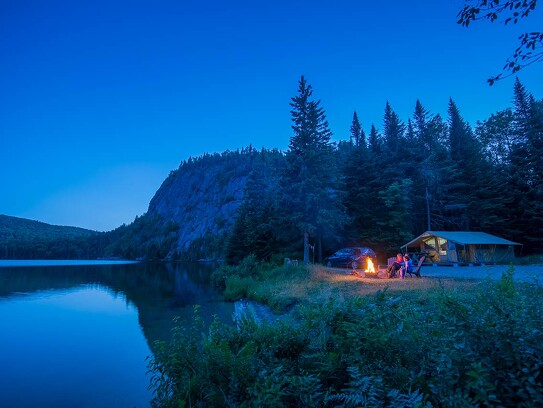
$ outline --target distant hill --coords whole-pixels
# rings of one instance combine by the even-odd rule
[[[4,215],[0,215],[0,258],[7,259],[23,259],[80,258],[87,257],[88,247],[82,243],[101,233],[81,228],[75,227],[53,225],[37,221]]]
[[[8,240],[22,240],[26,241],[33,240],[43,240],[70,239],[86,237],[96,234],[97,232],[77,227],[52,225],[42,222],[21,218],[4,215],[0,215],[0,244]]]

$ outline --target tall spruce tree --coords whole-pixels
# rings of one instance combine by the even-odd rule
[[[541,230],[543,230],[543,169],[540,156],[543,155],[543,112],[541,102],[537,102],[534,98],[525,88],[517,78],[514,87],[514,125],[517,137],[516,142],[512,149],[510,159],[510,174],[508,186],[508,191],[511,198],[510,212],[511,216],[511,233],[516,240],[524,243],[528,251],[543,250],[541,239]]]
[[[343,168],[343,177],[341,178],[344,192],[344,206],[350,218],[349,222],[342,235],[346,238],[345,245],[352,246],[364,246],[370,244],[371,226],[369,223],[371,208],[371,193],[370,184],[367,179],[372,176],[373,168],[370,164],[370,155],[366,140],[365,134],[359,123],[358,117],[355,111],[351,128],[351,140],[357,135],[356,142],[350,155]],[[374,127],[372,127],[374,134],[374,139],[376,136]]]
[[[410,194],[405,192],[410,192],[412,185],[412,181],[408,179],[404,179],[392,183],[379,193],[379,198],[383,205],[382,215],[376,223],[381,230],[380,235],[380,247],[384,248],[388,253],[392,253],[404,243],[413,238],[408,223],[412,209],[412,203]]]
[[[505,169],[509,167],[510,163],[510,157],[513,147],[517,142],[517,136],[514,124],[515,119],[512,109],[508,108],[507,109],[491,114],[489,118],[481,122],[478,122],[475,131],[477,136],[483,145],[485,154],[488,160],[496,166]]]
[[[387,100],[385,108],[383,133],[384,137],[384,145],[389,155],[399,156],[404,140],[405,125],[401,121],[398,115],[392,109],[388,101]]]
[[[366,145],[366,137],[359,120],[356,111],[354,112],[350,132],[350,140],[353,145],[357,147],[361,145]]]
[[[433,136],[431,132],[430,123],[432,119],[429,111],[425,108],[423,106],[419,99],[417,99],[413,116],[413,125],[416,136],[417,144],[419,145],[419,149],[425,154],[429,154],[433,147],[434,143]]]
[[[305,264],[310,261],[309,250],[311,238],[316,242],[320,259],[322,255],[322,238],[335,232],[345,220],[337,190],[337,174],[333,159],[333,145],[331,141],[332,133],[329,128],[324,109],[320,106],[320,102],[312,99],[313,89],[302,76],[299,82],[298,93],[291,101],[292,128],[294,133],[290,140],[289,148],[286,154],[286,164],[285,171],[281,179],[281,189],[286,219],[291,225],[295,225],[301,234],[303,241],[303,260]]]
[[[378,155],[383,151],[382,147],[383,145],[381,136],[377,130],[374,124],[372,124],[370,133],[368,141],[368,147],[372,155]]]
[[[487,182],[478,189],[477,194],[479,201],[478,209],[481,214],[480,221],[480,228],[486,232],[514,239],[514,235],[510,231],[511,216],[508,208],[513,207],[513,199],[507,186],[511,167],[510,155],[516,142],[515,130],[513,126],[514,119],[512,109],[507,109],[493,114],[486,120],[478,123],[475,132],[483,147],[484,157],[481,158],[483,164],[486,168],[480,175],[487,178]]]
[[[405,164],[404,156],[405,138],[405,126],[402,122],[397,114],[392,109],[388,101],[385,107],[383,123],[383,145],[386,156],[386,165],[383,170],[387,185],[398,180],[403,176],[404,172],[403,164]]]
[[[482,180],[481,170],[479,166],[482,155],[482,147],[479,142],[474,136],[470,126],[462,117],[454,101],[450,99],[448,108],[449,118],[449,147],[452,171],[447,187],[447,203],[445,208],[448,214],[448,228],[470,230],[473,225],[472,221],[476,220],[477,206],[475,194]]]

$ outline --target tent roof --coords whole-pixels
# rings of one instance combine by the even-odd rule
[[[518,243],[511,241],[482,232],[449,231],[427,231],[418,237],[406,244],[402,246],[402,248],[410,246],[415,243],[419,242],[423,239],[432,236],[436,236],[456,243],[465,245],[468,244],[475,244],[479,245],[483,244],[498,245],[523,245]]]

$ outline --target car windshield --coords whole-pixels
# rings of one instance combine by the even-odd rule
[[[375,255],[374,251],[369,248],[365,247],[353,247],[351,248],[345,248],[341,249],[334,253],[334,257],[356,256],[375,256]]]

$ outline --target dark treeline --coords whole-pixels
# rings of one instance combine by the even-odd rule
[[[340,246],[371,246],[382,259],[397,251],[400,246],[427,230],[460,230],[488,232],[523,244],[523,254],[543,252],[543,168],[543,101],[534,98],[517,79],[512,92],[512,106],[493,114],[473,128],[463,119],[460,108],[450,99],[447,118],[432,113],[416,100],[412,117],[403,122],[390,105],[386,104],[381,128],[372,123],[367,134],[363,129],[363,115],[354,112],[348,140],[333,143],[324,108],[313,97],[313,89],[302,76],[297,95],[291,99],[292,135],[287,151],[247,148],[221,154],[207,154],[184,162],[165,181],[151,202],[148,212],[129,225],[123,225],[110,232],[70,236],[63,230],[34,233],[38,223],[23,227],[25,234],[10,220],[0,232],[0,258],[38,259],[59,258],[72,259],[108,257],[159,259],[178,259],[223,258],[230,264],[236,264],[252,252],[258,259],[280,261],[285,257],[319,261]],[[217,210],[206,205],[209,193],[221,205],[235,202],[234,210],[213,218]],[[215,223],[214,227],[199,235],[200,215]],[[244,194],[235,197],[230,185],[234,179],[245,184]],[[180,245],[182,239],[190,243],[187,248]]]
[[[103,248],[103,234],[82,228],[52,225],[41,222],[15,217],[0,215],[0,259],[79,259],[98,256]]]
[[[305,261],[311,260],[309,249],[313,249],[316,260],[339,245],[365,245],[373,247],[381,254],[395,252],[399,247],[426,230],[451,230],[484,231],[524,244],[524,254],[543,250],[541,235],[543,228],[543,102],[536,100],[517,79],[512,94],[513,106],[492,115],[472,128],[463,118],[460,110],[453,100],[449,101],[447,119],[432,113],[417,99],[412,117],[405,122],[386,104],[381,132],[372,124],[369,134],[365,134],[357,112],[353,115],[350,140],[332,144],[324,111],[319,101],[312,100],[312,89],[302,76],[297,96],[291,100],[294,135],[285,156],[285,164],[274,169],[255,169],[247,183],[245,197],[227,247],[226,261],[236,263],[249,253],[254,253],[260,259],[270,259],[275,254],[303,257]]]

